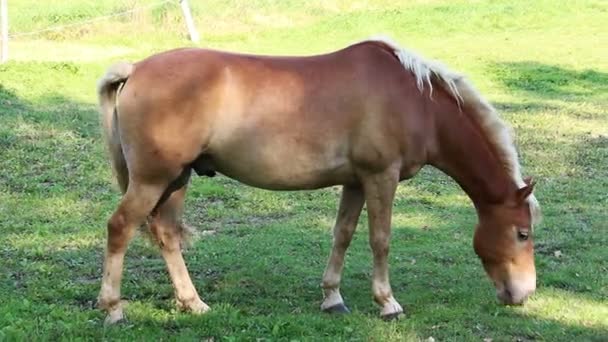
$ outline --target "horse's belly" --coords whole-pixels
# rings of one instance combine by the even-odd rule
[[[351,164],[345,155],[329,155],[325,153],[315,155],[297,148],[279,147],[261,147],[243,146],[239,149],[232,149],[223,153],[213,154],[213,162],[215,170],[231,178],[252,186],[272,190],[298,190],[322,188],[333,185],[354,183],[355,178]]]

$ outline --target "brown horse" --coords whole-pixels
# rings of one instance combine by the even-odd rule
[[[138,226],[147,223],[160,247],[173,283],[178,306],[199,314],[210,309],[199,297],[191,281],[180,250],[182,234],[181,216],[187,185],[192,168],[199,174],[211,176],[218,172],[252,186],[272,190],[316,189],[336,185],[343,187],[334,233],[333,246],[322,282],[324,297],[321,309],[331,312],[348,312],[339,290],[344,258],[364,203],[368,209],[370,242],[373,253],[372,292],[384,318],[392,318],[404,312],[391,291],[387,262],[393,200],[398,182],[414,176],[421,167],[428,164],[437,167],[456,180],[474,203],[479,219],[474,238],[474,248],[496,288],[499,299],[506,304],[521,304],[535,289],[535,271],[531,233],[533,224],[539,217],[538,205],[532,194],[534,184],[522,179],[516,151],[509,131],[494,110],[466,80],[437,63],[428,61],[386,39],[366,40],[330,54],[306,57],[278,57],[247,55],[200,49],[181,49],[157,54],[135,64],[121,63],[114,65],[99,82],[98,89],[103,124],[114,170],[124,197],[107,224],[108,238],[99,303],[108,313],[107,323],[122,319],[120,288],[124,256],[129,241]]]

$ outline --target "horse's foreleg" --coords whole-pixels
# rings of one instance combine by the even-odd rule
[[[324,300],[321,306],[321,310],[329,312],[348,312],[339,289],[344,261],[345,253],[352,239],[362,208],[364,201],[364,196],[361,188],[344,186],[343,189],[337,217],[333,232],[333,247],[323,277],[322,285],[324,292]]]
[[[143,184],[136,182],[131,182],[119,206],[110,219],[107,226],[108,234],[101,289],[99,294],[98,301],[99,306],[107,311],[108,315],[106,319],[107,324],[115,323],[123,318],[123,310],[120,298],[120,288],[123,269],[124,256],[129,242],[138,226],[145,222],[146,218],[151,212],[161,196],[166,186]]]
[[[395,318],[404,311],[400,304],[394,299],[389,280],[388,259],[391,224],[391,219],[393,200],[398,182],[399,172],[394,170],[389,170],[386,172],[365,177],[363,182],[368,212],[370,235],[370,243],[373,254],[373,272],[372,289],[375,301],[382,307],[381,312],[381,316],[386,319]]]
[[[181,247],[184,232],[182,227],[181,220],[183,209],[186,190],[186,185],[173,193],[158,209],[150,223],[150,229],[156,241],[160,247],[162,254],[167,266],[173,285],[178,308],[195,313],[204,313],[210,309],[200,298],[192,282],[181,252]]]

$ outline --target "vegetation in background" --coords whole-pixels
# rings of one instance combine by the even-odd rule
[[[543,208],[544,222],[535,230],[539,292],[523,307],[500,307],[470,243],[476,218],[469,200],[452,180],[430,167],[400,186],[395,204],[390,258],[392,283],[396,298],[405,306],[407,318],[394,322],[381,321],[371,297],[371,264],[365,211],[348,254],[342,289],[352,315],[330,316],[320,313],[321,292],[319,285],[331,244],[331,233],[339,192],[337,188],[297,192],[271,192],[250,188],[224,177],[192,179],[185,221],[198,228],[200,237],[186,253],[187,264],[201,296],[213,309],[200,317],[175,311],[170,281],[157,248],[140,238],[134,240],[127,255],[122,295],[129,301],[126,323],[105,329],[103,313],[94,307],[100,283],[106,221],[119,199],[103,149],[96,110],[95,82],[114,60],[135,60],[169,48],[190,45],[177,1],[124,16],[32,35],[26,33],[155,4],[151,1],[9,1],[11,61],[0,68],[0,341],[76,339],[199,340],[413,340],[574,341],[608,341],[608,111],[608,4],[600,0],[429,1],[347,0],[323,1],[214,0],[190,1],[201,37],[200,46],[269,54],[309,54],[335,50],[378,33],[386,33],[404,45],[443,62],[469,76],[515,129],[525,173],[538,179],[537,196]]]

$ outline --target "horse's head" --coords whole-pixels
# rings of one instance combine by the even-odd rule
[[[474,250],[481,260],[486,272],[493,282],[496,288],[498,298],[504,304],[521,304],[536,290],[536,274],[534,260],[534,251],[532,235],[532,217],[530,205],[528,198],[532,193],[535,184],[528,180],[525,186],[514,193],[509,200],[502,204],[489,206],[485,208],[480,208],[479,215],[479,223],[476,229],[474,239]]]

